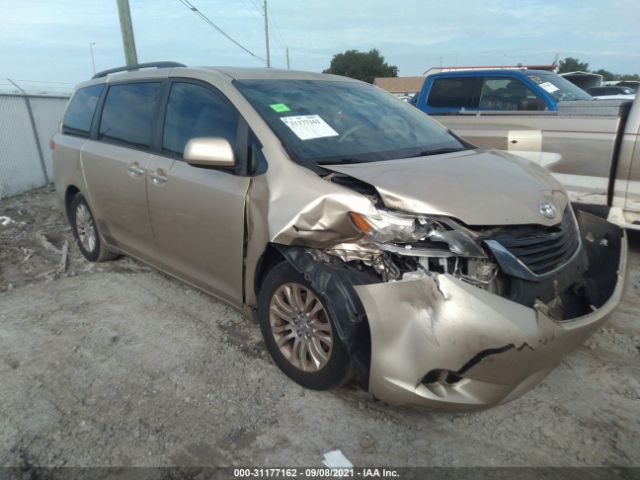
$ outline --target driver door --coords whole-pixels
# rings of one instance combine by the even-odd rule
[[[231,103],[217,89],[200,82],[174,80],[171,84],[164,120],[161,153],[152,155],[148,168],[147,189],[149,210],[161,265],[165,270],[238,306],[242,306],[242,283],[245,199],[249,185],[249,177],[236,175],[232,170],[195,167],[183,162],[182,155],[187,140],[197,137],[223,137],[236,147],[239,115]]]

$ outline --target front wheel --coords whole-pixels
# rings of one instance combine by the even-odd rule
[[[267,275],[258,296],[258,312],[262,334],[267,348],[275,362],[286,375],[304,387],[317,390],[324,390],[340,384],[347,379],[351,370],[350,358],[346,348],[336,332],[334,321],[329,313],[331,301],[339,300],[323,298],[289,263],[283,262],[272,269]]]

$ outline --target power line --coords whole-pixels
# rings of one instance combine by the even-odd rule
[[[286,47],[288,46],[287,43],[284,38],[276,21],[272,11],[271,8],[267,7],[269,11],[269,13],[270,19],[274,26],[282,44]]]
[[[261,13],[262,9],[259,5],[255,0],[249,0],[252,5],[256,8],[259,13],[260,11]]]
[[[246,0],[241,0],[243,4],[247,7],[248,10],[261,17],[262,17],[262,15],[261,11],[256,5],[254,2],[249,2]]]
[[[177,0],[184,5],[192,11],[208,24],[215,29],[229,40],[247,53],[256,58],[262,61],[265,61],[265,59],[255,54],[251,51],[242,45],[233,38],[218,26],[204,14],[188,0]]]

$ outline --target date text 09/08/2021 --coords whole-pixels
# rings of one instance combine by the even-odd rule
[[[236,468],[233,472],[233,478],[350,478],[400,478],[400,474],[396,469],[386,468],[325,468]]]

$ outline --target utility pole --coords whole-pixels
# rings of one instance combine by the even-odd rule
[[[264,0],[263,6],[264,10],[265,33],[266,49],[266,59],[267,67],[269,68],[271,67],[270,58],[269,35],[268,25],[268,21],[267,0]]]
[[[89,42],[91,59],[92,63],[93,73],[95,76],[96,70],[95,66],[94,53],[94,46],[96,42],[91,42],[90,43]]]
[[[118,11],[123,44],[126,63],[127,66],[138,64],[133,30],[130,11],[128,0],[117,0]]]
[[[287,69],[290,69],[290,64],[289,49],[290,48],[286,47],[286,59]]]

